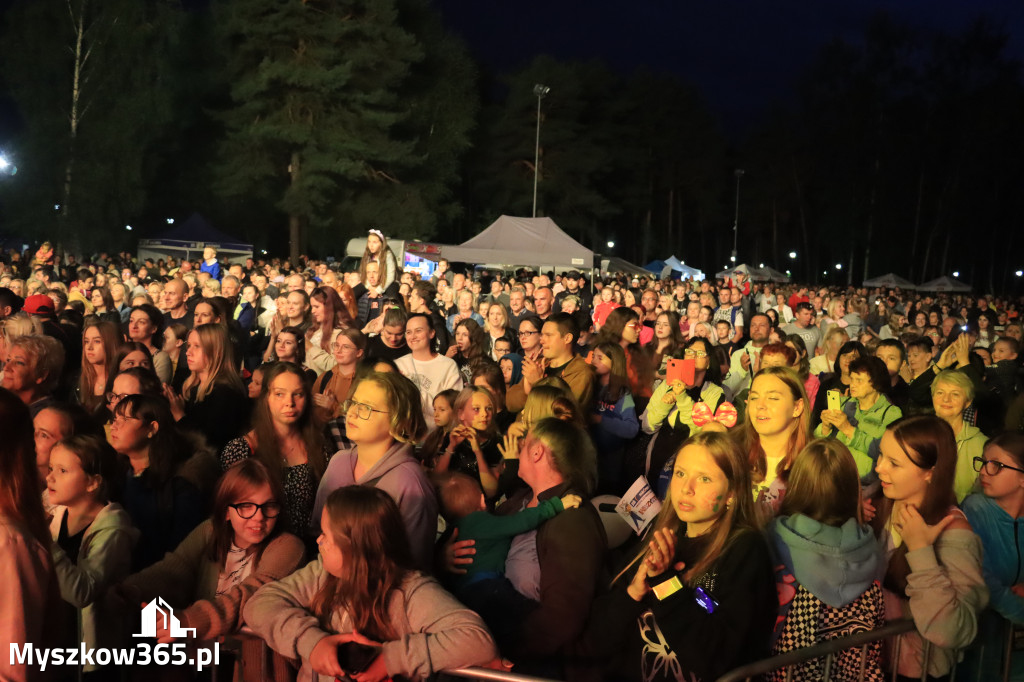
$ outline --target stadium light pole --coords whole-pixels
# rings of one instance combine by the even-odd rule
[[[536,218],[537,210],[538,179],[539,169],[539,142],[541,123],[541,103],[544,96],[550,91],[550,87],[539,84],[535,84],[533,92],[537,98],[537,110],[534,171],[533,202],[532,217]]]
[[[737,263],[738,230],[739,200],[739,194],[740,180],[745,172],[743,169],[736,169],[734,173],[736,178],[735,216],[734,221],[734,243],[731,258],[731,263]]]

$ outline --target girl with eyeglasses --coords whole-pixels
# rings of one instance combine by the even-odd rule
[[[990,592],[989,608],[983,612],[975,645],[968,651],[964,661],[965,679],[1000,679],[1004,668],[1004,648],[995,643],[1005,641],[1006,620],[1015,627],[1024,624],[1024,511],[1024,435],[1016,432],[1006,432],[989,442],[980,455],[972,459],[973,470],[979,472],[981,492],[969,495],[963,502],[963,509],[971,526],[981,539],[985,582]],[[1012,666],[1011,679],[1019,679],[1024,673],[1024,657],[1016,656]]]
[[[988,602],[988,592],[982,575],[982,545],[963,513],[957,508],[953,486],[956,463],[955,435],[949,425],[938,417],[929,415],[905,418],[890,425],[880,439],[880,453],[875,468],[884,495],[872,524],[886,553],[887,565],[884,581],[887,621],[910,616],[918,629],[900,636],[897,670],[902,680],[921,679],[924,666],[929,679],[946,679],[956,659],[956,650],[973,643],[978,631],[978,615]],[[930,654],[924,657],[924,640],[930,641]]]
[[[329,454],[326,449],[321,422],[315,418],[310,386],[300,366],[289,362],[269,363],[264,372],[261,393],[254,412],[252,429],[243,436],[229,441],[220,453],[220,466],[225,471],[238,462],[251,457],[259,460],[282,482],[286,504],[282,524],[285,530],[301,537],[305,535],[310,524],[313,502],[318,482],[326,468]]]
[[[289,575],[299,567],[304,557],[304,548],[300,539],[284,531],[280,522],[285,497],[277,478],[263,463],[255,459],[245,459],[227,470],[219,480],[214,496],[212,516],[197,527],[160,561],[129,577],[115,589],[113,602],[125,610],[137,612],[140,603],[163,597],[174,610],[182,628],[196,628],[195,637],[199,640],[210,640],[238,632],[245,623],[241,610],[262,585]],[[157,642],[168,643],[174,641],[158,619]],[[284,661],[275,662],[275,672],[285,670]]]
[[[351,396],[343,405],[347,438],[354,444],[350,449],[338,451],[332,458],[317,490],[312,520],[314,524],[320,519],[327,497],[338,488],[355,485],[373,486],[387,492],[397,503],[409,538],[416,567],[427,571],[432,567],[433,545],[436,533],[438,509],[433,487],[414,452],[414,445],[421,440],[427,431],[422,409],[420,391],[414,383],[400,374],[372,372],[360,380]]]
[[[518,328],[518,337],[519,345],[522,350],[522,355],[524,360],[539,361],[542,355],[542,348],[540,344],[540,334],[543,324],[537,316],[530,314],[525,316],[520,320]]]

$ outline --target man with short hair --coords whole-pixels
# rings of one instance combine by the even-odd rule
[[[434,428],[433,418],[434,414],[433,401],[437,394],[448,389],[461,390],[463,386],[462,376],[455,361],[434,351],[433,347],[434,331],[434,322],[429,314],[414,311],[406,320],[405,339],[409,353],[398,358],[395,362],[400,372],[414,383],[420,391],[422,407],[425,419],[429,428]],[[421,282],[432,287],[429,282]]]
[[[743,336],[744,317],[741,306],[742,300],[742,294],[738,288],[723,288],[719,295],[721,304],[714,314],[713,319],[715,323],[723,320],[729,323],[732,331],[730,338],[725,340],[737,343]]]
[[[809,302],[803,301],[796,306],[794,321],[781,329],[785,334],[797,334],[803,341],[809,357],[814,356],[821,334],[820,330],[814,323],[814,308]]]
[[[898,406],[904,414],[908,414],[910,395],[909,385],[901,375],[906,359],[906,350],[901,342],[896,339],[885,339],[880,341],[874,352],[875,357],[883,361],[889,374],[891,387],[888,396],[891,403]]]
[[[552,307],[554,302],[554,295],[550,287],[543,286],[535,289],[534,296],[534,304],[537,316],[542,320],[545,320],[552,315],[553,311]]]
[[[573,353],[579,332],[575,318],[565,313],[554,313],[544,323],[541,333],[542,360],[538,362],[523,360],[523,381],[509,389],[506,400],[507,409],[512,412],[521,411],[533,386],[545,376],[558,376],[568,384],[580,408],[581,414],[590,414],[593,400],[595,379],[592,367],[581,357]]]
[[[501,303],[507,310],[510,306],[510,295],[504,291],[503,285],[499,277],[495,276],[490,283],[490,292],[486,298],[488,303]]]
[[[733,395],[736,395],[749,386],[753,376],[760,368],[760,359],[761,351],[768,342],[771,329],[771,320],[765,313],[756,313],[750,318],[749,331],[750,339],[746,345],[732,353],[730,361],[730,370],[722,384],[731,389]]]
[[[521,286],[513,286],[509,293],[509,307],[508,324],[509,328],[517,332],[521,319],[530,313],[525,307],[526,290]]]

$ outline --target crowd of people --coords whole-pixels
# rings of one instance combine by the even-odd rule
[[[443,670],[476,664],[563,680],[710,681],[743,664],[910,617],[916,626],[892,652],[876,644],[837,656],[831,679],[879,679],[890,662],[904,679],[946,679],[957,660],[991,680],[1003,669],[1005,623],[1024,624],[1024,594],[1018,521],[1024,518],[1024,410],[1021,301],[989,296],[928,296],[909,291],[752,283],[741,272],[724,281],[683,281],[613,274],[591,280],[578,272],[458,270],[442,259],[429,281],[404,271],[382,232],[372,230],[357,268],[305,259],[298,268],[274,259],[226,263],[208,248],[202,260],[137,261],[127,254],[59,259],[50,245],[0,261],[0,572],[8,586],[0,604],[0,640],[42,646],[118,647],[139,627],[140,605],[162,598],[201,642],[247,631],[270,646],[273,679],[347,676],[359,682],[424,678]],[[640,485],[660,499],[660,511],[634,534],[602,500],[617,500]],[[66,675],[106,681],[139,672],[91,662]],[[36,679],[44,672],[3,658],[0,679]],[[821,680],[822,661],[803,662],[788,680]],[[237,655],[239,667],[267,651],[249,646]],[[176,639],[163,627],[158,643]]]

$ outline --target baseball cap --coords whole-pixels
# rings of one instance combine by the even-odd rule
[[[35,294],[26,298],[22,310],[30,314],[37,315],[54,314],[54,305],[52,300],[46,294]]]

